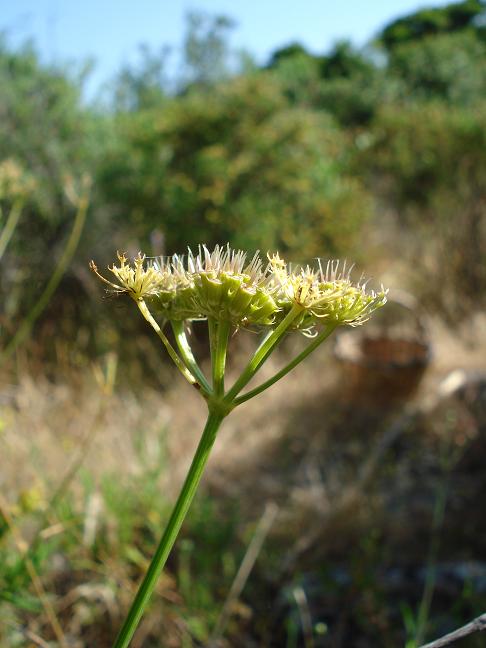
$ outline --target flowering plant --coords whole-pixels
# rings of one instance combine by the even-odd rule
[[[177,367],[188,382],[198,389],[208,406],[208,418],[191,466],[162,538],[113,648],[125,648],[130,642],[177,536],[195,493],[222,421],[234,408],[267,389],[303,360],[341,325],[358,326],[367,321],[374,310],[386,304],[386,290],[367,291],[365,282],[352,283],[350,270],[335,261],[324,264],[318,260],[317,268],[292,266],[281,259],[278,254],[269,256],[266,264],[257,252],[248,262],[245,252],[232,250],[229,245],[209,251],[205,246],[200,246],[197,255],[190,251],[185,259],[177,255],[168,258],[147,259],[139,253],[131,265],[124,254],[118,254],[119,265],[109,268],[115,280],[102,277],[93,261],[89,266],[110,289],[118,294],[127,294],[134,300],[142,314],[158,335]],[[238,329],[249,329],[264,333],[262,341],[236,381],[228,390],[225,386],[226,355],[231,334]],[[251,390],[241,393],[289,331],[300,331],[311,339],[306,348],[272,377]],[[196,361],[185,332],[192,320],[207,320],[211,355],[212,377],[208,379]],[[171,325],[176,343],[175,349],[163,331],[167,322]]]

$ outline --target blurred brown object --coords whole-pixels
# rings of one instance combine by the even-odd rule
[[[414,297],[407,293],[397,291],[391,295],[386,306],[375,314],[370,322],[365,328],[341,333],[336,339],[334,354],[341,365],[343,373],[343,397],[363,404],[380,405],[403,403],[413,396],[430,361],[431,355],[431,346],[426,328]]]

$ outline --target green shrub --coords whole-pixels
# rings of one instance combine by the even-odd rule
[[[373,125],[372,145],[362,153],[360,161],[364,173],[372,176],[375,189],[384,198],[387,205],[396,211],[401,226],[411,234],[409,253],[413,258],[414,267],[419,271],[426,294],[457,320],[468,311],[466,306],[479,307],[486,293],[486,271],[484,263],[486,256],[486,208],[484,198],[486,193],[486,107],[483,103],[474,109],[445,109],[441,103],[414,106],[405,110],[403,106],[389,107],[382,110]],[[400,250],[403,254],[403,246],[400,240]]]
[[[441,99],[457,105],[472,105],[486,95],[486,42],[479,39],[472,32],[465,32],[430,36],[418,42],[412,42],[397,46],[390,55],[389,72],[391,78],[395,77],[403,83],[403,99],[407,101]]]
[[[5,270],[2,274],[1,289],[3,297],[3,322],[16,320],[27,313],[44,289],[62,253],[73,224],[76,209],[67,197],[66,184],[78,185],[84,173],[93,177],[96,173],[96,160],[106,141],[106,119],[83,106],[81,102],[81,79],[61,69],[41,64],[34,49],[27,46],[15,51],[0,40],[0,159],[0,163],[11,159],[27,173],[35,189],[25,193],[19,220],[4,257]],[[0,198],[0,206],[6,219],[13,202],[7,194]],[[94,225],[95,211],[90,211],[87,232],[91,234],[101,224],[101,219]]]
[[[278,81],[267,73],[254,76],[238,78],[214,88],[209,92],[195,92],[175,99],[160,110],[120,116],[118,122],[120,147],[105,165],[104,186],[109,201],[117,208],[120,218],[127,217],[141,238],[151,230],[160,230],[164,235],[167,252],[179,251],[203,241],[210,245],[227,241],[245,248],[277,248],[303,258],[318,255],[338,254],[350,248],[368,209],[369,198],[361,185],[347,171],[347,140],[329,117],[311,110],[289,106]]]

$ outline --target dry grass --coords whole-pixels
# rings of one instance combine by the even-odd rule
[[[201,430],[206,409],[199,396],[174,372],[173,387],[163,394],[150,387],[132,389],[123,382],[123,366],[119,370],[117,389],[113,395],[105,395],[91,371],[54,382],[41,377],[34,379],[23,373],[16,384],[4,384],[2,388],[1,436],[2,454],[9,457],[2,470],[2,487],[9,498],[15,500],[20,492],[41,480],[49,490],[55,486],[84,436],[92,429],[92,442],[83,463],[83,468],[97,479],[108,473],[137,474],[148,466],[141,464],[134,447],[142,443],[144,461],[159,452],[161,443],[165,443],[170,475],[161,475],[161,487],[176,493]],[[261,506],[262,497],[280,497],[288,492],[288,484],[279,484],[288,474],[279,475],[274,448],[282,443],[289,443],[294,450],[302,443],[309,458],[303,461],[311,488],[320,488],[312,482],[312,458],[325,449],[329,434],[347,408],[345,384],[346,380],[327,346],[271,389],[238,409],[225,422],[212,457],[208,477],[211,487],[239,497],[245,482],[250,490],[248,500]],[[457,368],[473,371],[483,370],[486,353],[485,319],[479,316],[460,337],[451,333],[439,322],[432,322],[434,346],[433,359],[417,398],[427,397],[447,373]],[[259,381],[271,376],[279,361],[270,360],[260,374]],[[240,362],[246,348],[239,348],[236,363]],[[298,346],[301,342],[295,338],[289,346]],[[338,411],[333,411],[333,405],[339,405]],[[377,416],[383,418],[383,409]]]

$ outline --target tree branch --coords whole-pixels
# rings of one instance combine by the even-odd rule
[[[441,648],[467,636],[475,632],[486,630],[486,613],[476,618],[467,624],[456,630],[430,643],[421,646],[420,648]]]

